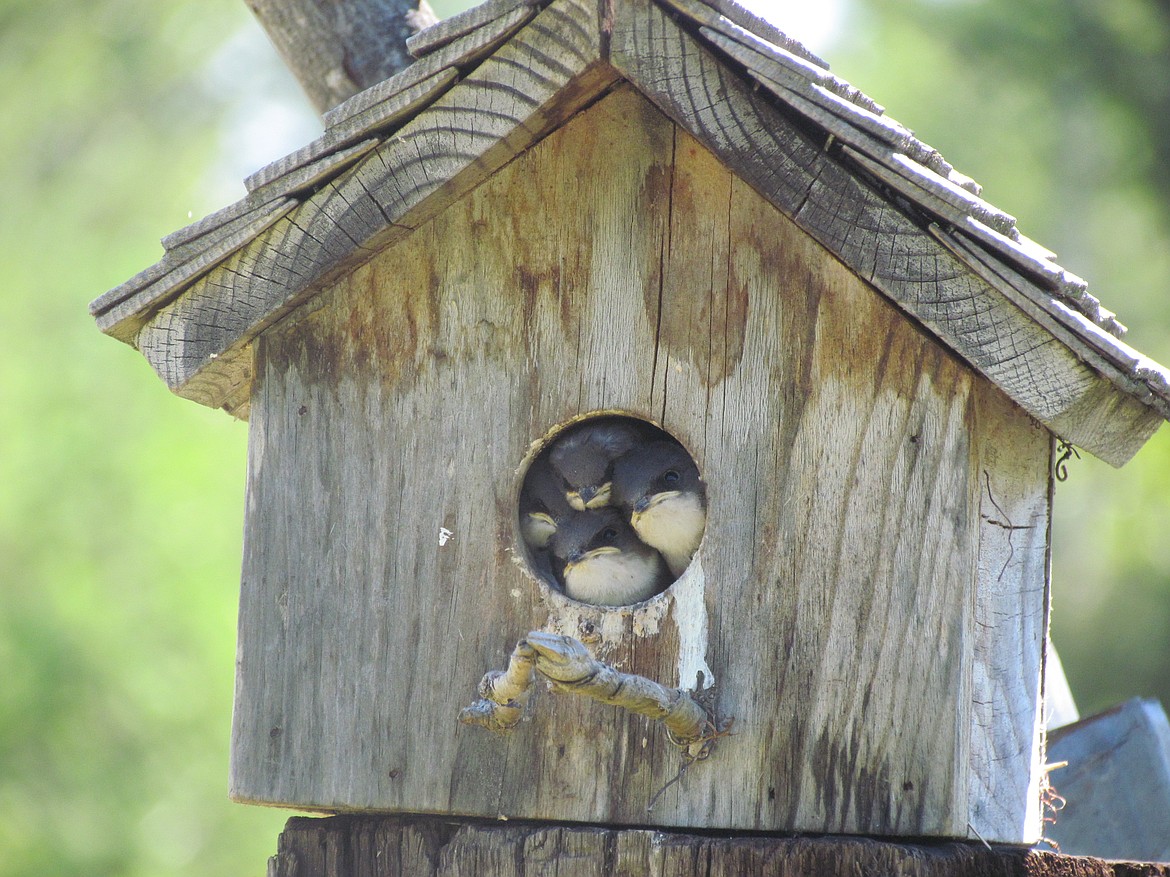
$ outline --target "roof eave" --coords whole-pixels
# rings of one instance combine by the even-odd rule
[[[102,330],[138,347],[175,393],[202,403],[246,413],[252,339],[321,289],[461,196],[624,77],[786,215],[1053,432],[1116,466],[1126,462],[1170,414],[1170,374],[1116,339],[1125,329],[1045,250],[1017,233],[1014,219],[981,200],[981,189],[862,94],[828,72],[824,62],[730,0],[631,0],[599,6],[590,0],[556,0],[540,12],[534,0],[493,0],[421,34],[414,44],[423,60],[329,112],[323,137],[247,179],[247,198],[165,239],[166,255],[157,265],[98,299],[92,308]]]
[[[607,90],[618,76],[605,61],[596,5],[588,0],[557,0],[542,11],[529,9],[529,24],[517,30],[510,16],[511,38],[490,43],[494,52],[460,79],[453,68],[442,68],[421,83],[435,91],[421,108],[415,90],[403,94],[390,80],[356,96],[337,110],[327,135],[285,160],[293,169],[283,174],[263,170],[249,179],[256,186],[244,200],[163,241],[173,246],[161,262],[95,301],[91,308],[101,330],[137,347],[173,391],[194,401],[242,415],[247,397],[240,389],[250,378],[250,344],[257,334],[289,313],[336,277],[348,272],[443,209]],[[415,104],[408,120],[385,138],[354,143],[355,133],[332,145],[337,128],[376,109],[385,114],[387,105],[398,118],[403,98]],[[475,32],[438,48],[449,56],[432,65],[457,63]],[[394,79],[413,76],[425,59]],[[345,146],[347,153],[340,161],[330,147]]]

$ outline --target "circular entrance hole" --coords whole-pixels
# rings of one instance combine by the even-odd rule
[[[531,569],[551,586],[580,602],[604,606],[627,606],[661,593],[685,571],[701,541],[706,523],[706,488],[693,457],[677,439],[647,421],[628,416],[605,414],[578,420],[554,432],[527,467],[519,492],[518,525]]]

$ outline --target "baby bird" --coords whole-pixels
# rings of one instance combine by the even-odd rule
[[[568,503],[579,511],[602,508],[610,504],[610,469],[615,460],[642,442],[642,434],[632,423],[604,418],[586,423],[568,432],[553,444],[549,457],[552,467],[561,479]]]
[[[553,470],[547,455],[540,455],[531,464],[525,478],[520,497],[520,519],[521,533],[528,546],[534,550],[546,549],[561,520],[572,512],[561,485],[561,479]]]
[[[672,579],[663,558],[657,551],[640,541],[619,510],[612,508],[574,513],[560,524],[551,541],[552,554],[563,564],[561,578],[565,593],[573,599],[597,605],[618,606],[640,602],[664,590]]]
[[[701,541],[705,526],[706,508],[705,488],[693,459],[681,445],[670,441],[653,441],[632,449],[616,461],[613,466],[611,500],[627,512],[632,527],[641,540],[661,553],[674,577],[680,576],[689,564]]]

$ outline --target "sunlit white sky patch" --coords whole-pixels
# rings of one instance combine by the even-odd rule
[[[220,153],[214,166],[209,169],[203,189],[215,209],[239,198],[243,193],[243,179],[262,167],[310,142],[322,133],[322,123],[291,73],[284,65],[259,25],[251,22],[227,40],[204,67],[202,81],[207,92],[229,98],[220,132]]]
[[[789,36],[800,41],[817,54],[824,56],[831,55],[831,51],[843,23],[849,0],[740,0],[741,4],[772,23]]]

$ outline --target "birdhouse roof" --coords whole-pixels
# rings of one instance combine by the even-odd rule
[[[163,259],[92,302],[91,310],[101,330],[138,348],[175,393],[246,417],[251,378],[249,348],[254,337],[331,282],[430,218],[617,83],[627,81],[821,244],[1056,434],[1117,466],[1129,459],[1170,413],[1170,372],[1119,340],[1126,330],[1050,252],[1019,232],[1015,218],[982,199],[981,188],[804,46],[730,0],[505,0],[492,0],[416,34],[407,44],[418,62],[326,113],[323,136],[245,179],[246,197],[163,239]]]

